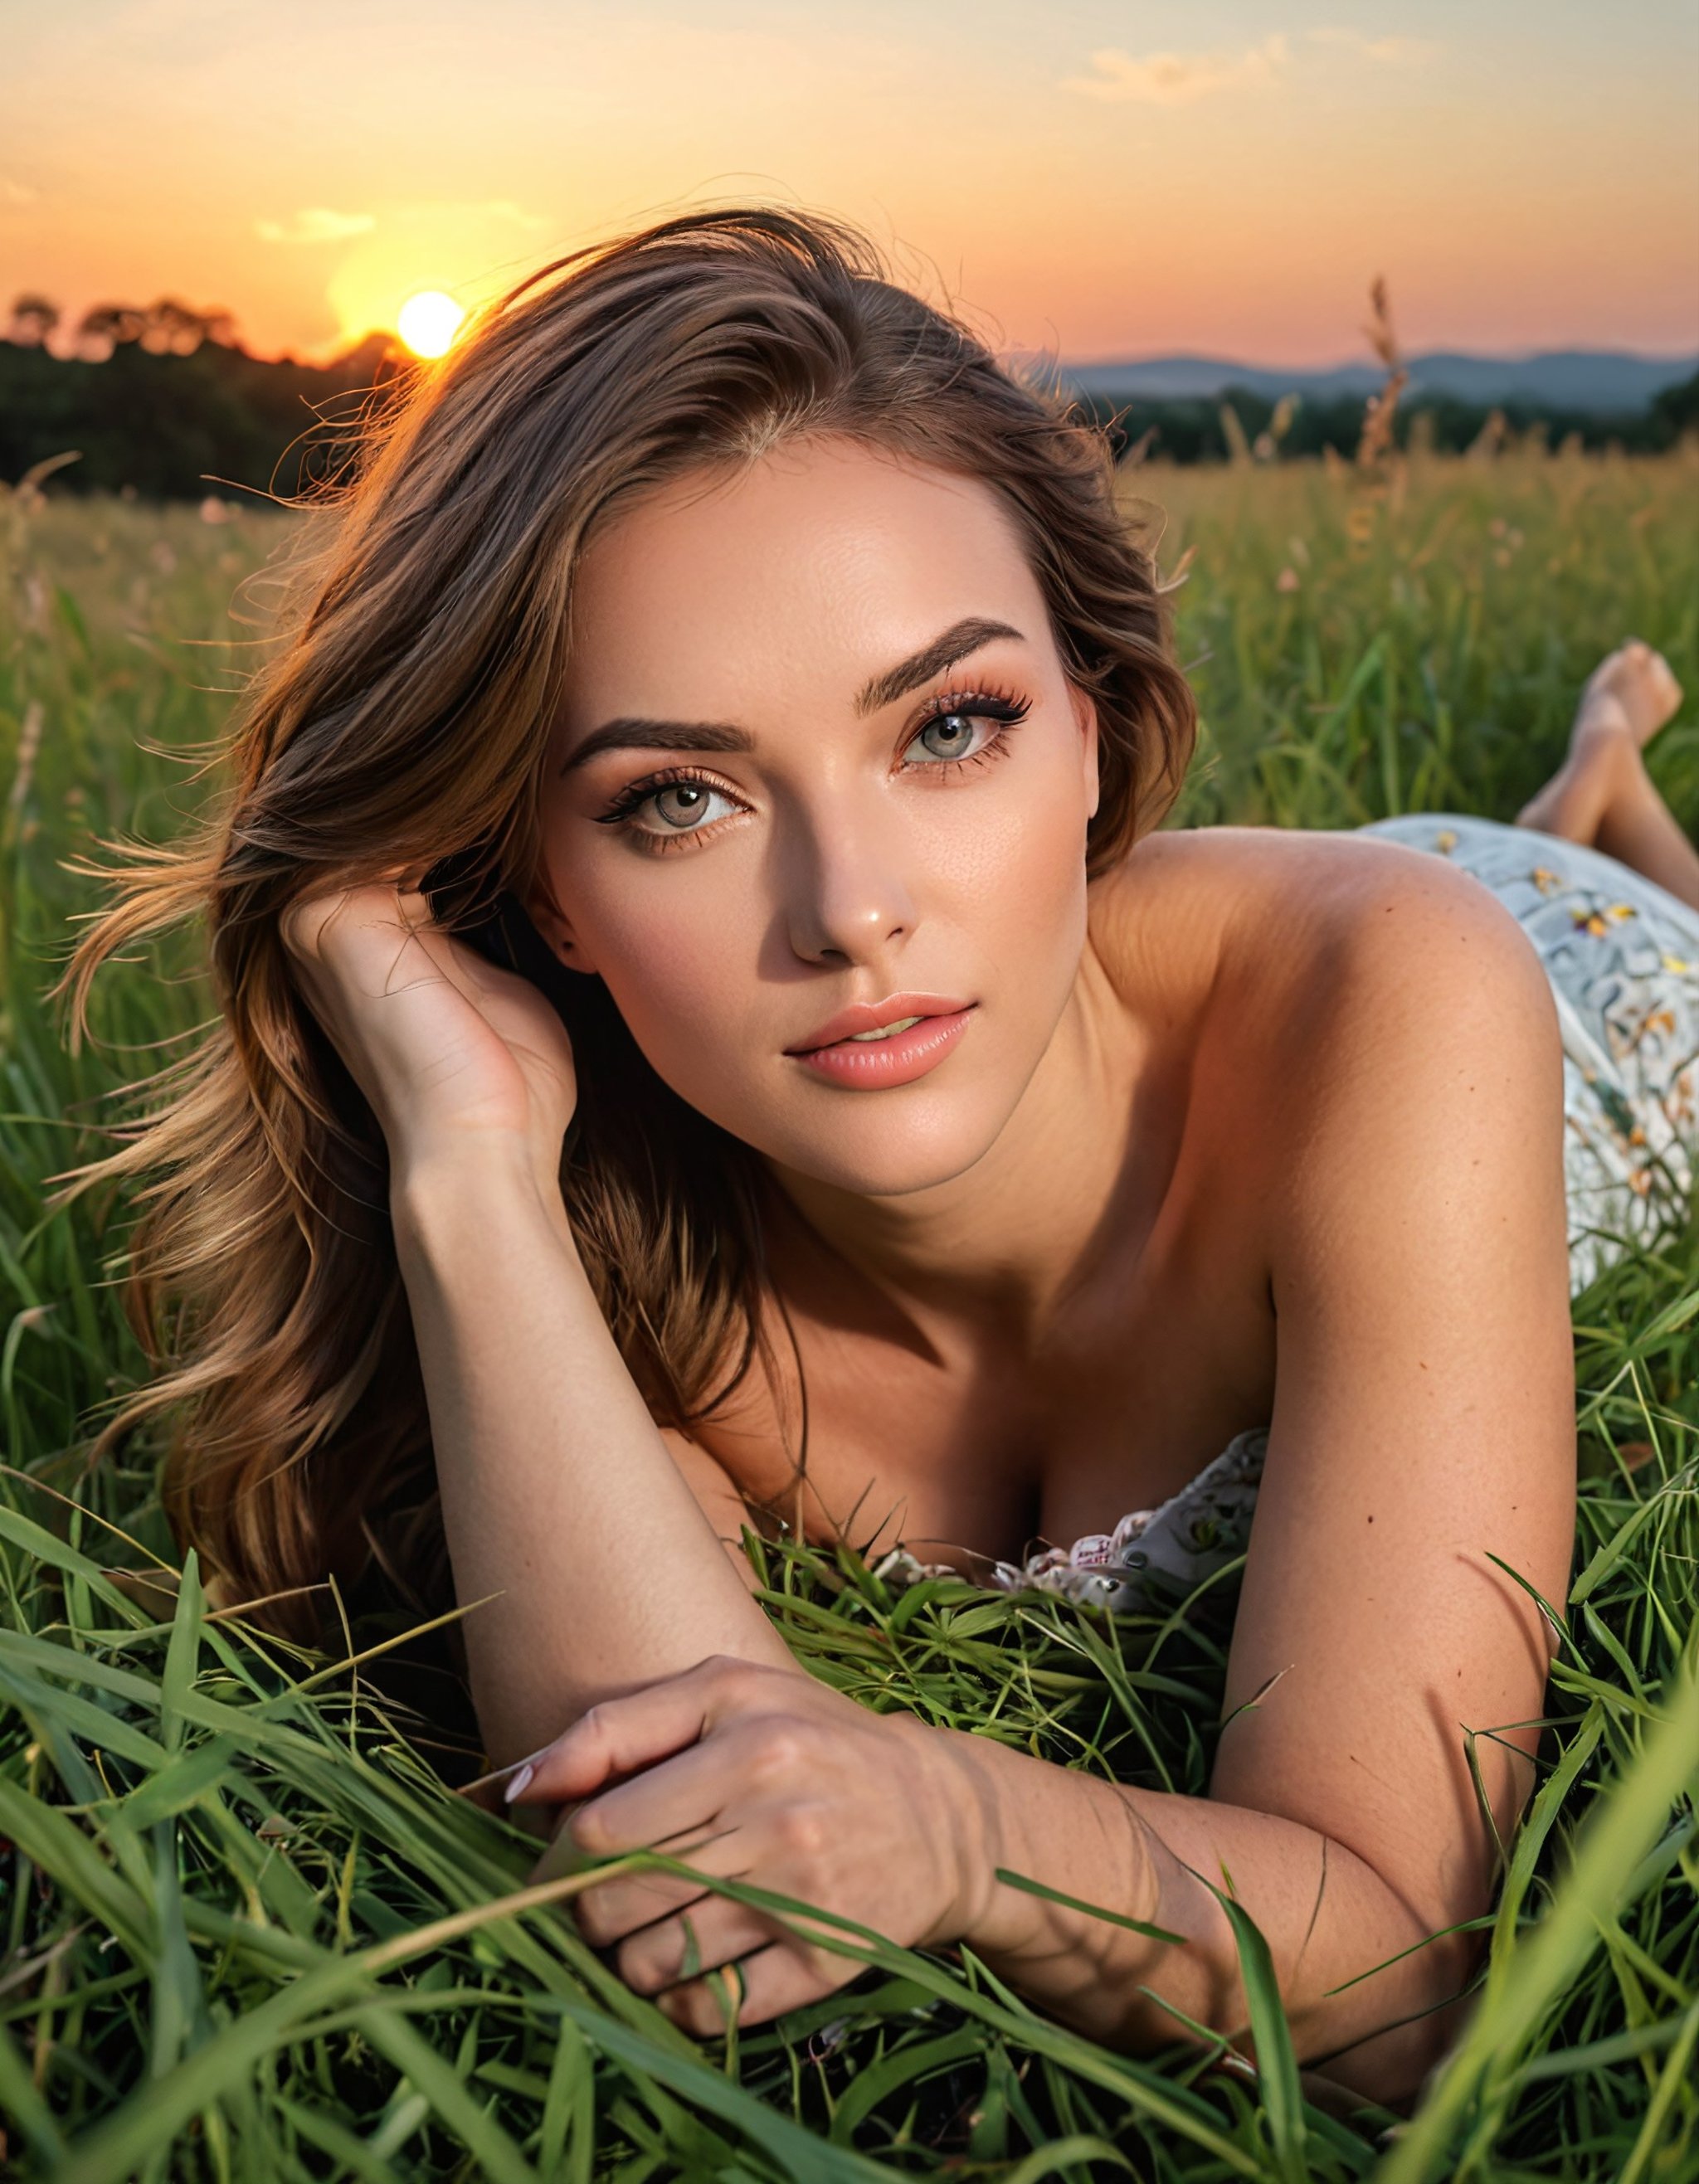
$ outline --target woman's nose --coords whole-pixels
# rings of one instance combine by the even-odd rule
[[[809,842],[795,844],[795,862],[787,894],[790,944],[796,956],[805,961],[851,963],[876,960],[881,951],[911,933],[916,922],[916,905],[886,826],[883,843],[877,814],[854,828],[841,814]]]

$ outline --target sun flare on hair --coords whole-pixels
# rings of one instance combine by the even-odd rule
[[[429,360],[442,357],[449,349],[466,315],[463,306],[444,292],[432,289],[414,294],[401,306],[397,322],[399,336],[415,355]]]

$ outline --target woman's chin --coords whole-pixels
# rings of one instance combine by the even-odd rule
[[[657,1069],[682,1100],[772,1165],[775,1170],[861,1197],[904,1196],[946,1184],[975,1167],[998,1140],[1020,1106],[1044,1050],[1031,1054],[953,1052],[925,1074],[898,1084],[874,1085],[802,1078],[796,1060],[787,1058],[783,1068],[797,1077],[705,1079],[699,1069]]]
[[[794,1128],[749,1134],[744,1139],[782,1173],[791,1173],[830,1188],[863,1197],[904,1196],[947,1184],[974,1166],[994,1142],[1007,1117],[967,1117],[956,1104],[943,1113],[904,1115],[894,1107],[858,1095],[855,1104],[865,1112],[843,1119],[833,1127]]]
[[[877,1165],[857,1164],[825,1156],[808,1160],[787,1161],[776,1156],[769,1156],[781,1175],[791,1175],[850,1196],[867,1199],[903,1198],[947,1184],[974,1166],[985,1150],[981,1147],[950,1163],[888,1161]]]

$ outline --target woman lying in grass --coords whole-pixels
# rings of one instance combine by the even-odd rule
[[[205,909],[221,1017],[164,1113],[96,1173],[154,1175],[135,1250],[143,1303],[184,1301],[170,1369],[106,1429],[186,1401],[167,1481],[173,1519],[238,1600],[357,1574],[387,1496],[432,1467],[487,1750],[540,1830],[593,1853],[649,1843],[926,1946],[963,1942],[1038,2008],[1128,2049],[1245,2022],[1228,1890],[1267,1937],[1301,2055],[1383,2099],[1408,2096],[1452,2029],[1498,1858],[1529,1788],[1551,1637],[1535,1597],[1564,1598],[1576,1482],[1570,1286],[1679,1208],[1691,1174],[1699,866],[1646,783],[1637,749],[1680,696],[1658,656],[1630,645],[1588,684],[1570,765],[1523,829],[1445,816],[1336,833],[1156,829],[1187,766],[1195,717],[1151,560],[1126,533],[1104,438],[1004,372],[967,332],[885,279],[862,238],[827,220],[760,210],[686,216],[566,260],[509,295],[379,430],[302,611],[248,701],[229,798],[187,847],[141,857],[71,966],[78,983],[133,936]],[[805,1674],[749,1591],[742,1524],[880,1548],[897,1578],[930,1566],[1138,1607],[1248,1543],[1217,1762],[1206,1799],[1121,1786],[904,1713],[874,1714]],[[707,1970],[733,1966],[744,2025],[833,1992],[857,1967],[694,1884],[652,1874],[590,1887],[576,1913],[630,1984],[704,2036],[724,2023]],[[1110,1924],[999,1880],[1002,1868],[1120,1915]]]

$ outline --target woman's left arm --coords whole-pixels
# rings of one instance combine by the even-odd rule
[[[1292,1022],[1292,1112],[1269,1111],[1279,1153],[1265,1219],[1278,1334],[1275,1407],[1228,1669],[1225,1724],[1208,1797],[1186,1798],[1104,1781],[971,1735],[868,1712],[806,1677],[721,1660],[592,1710],[540,1761],[531,1797],[579,1801],[561,1840],[593,1852],[658,1842],[694,1863],[844,1913],[905,1943],[965,1942],[1035,2004],[1109,2045],[1142,2049],[1184,2036],[1181,2016],[1236,2036],[1248,2019],[1233,1929],[1214,1890],[1231,1892],[1268,1942],[1300,2056],[1381,2099],[1412,2091],[1443,2042],[1473,1947],[1466,1936],[1418,1945],[1488,1908],[1497,1854],[1528,1794],[1550,1643],[1543,1618],[1494,1556],[1557,1604],[1565,1590],[1574,1520],[1574,1413],[1563,1172],[1562,1055],[1546,976],[1514,922],[1479,884],[1413,850],[1340,926],[1307,983],[1306,1020]],[[621,1973],[694,2030],[711,2033],[724,2021],[697,1968],[744,1958],[743,2023],[759,2021],[845,1984],[854,1960],[779,1945],[739,1908],[653,1875],[599,1884],[577,1900],[590,1938],[619,1945]],[[1155,1940],[995,1880],[1000,1866],[1184,1939]],[[1469,1767],[1468,1730],[1491,1813],[1481,1813]],[[682,1906],[703,1953],[687,1960]]]
[[[1498,1858],[1529,1791],[1551,1640],[1540,1611],[1493,1557],[1561,1608],[1573,1549],[1576,1448],[1565,1199],[1562,1048],[1547,976],[1515,920],[1476,882],[1416,851],[1421,863],[1384,883],[1314,966],[1307,1021],[1294,1021],[1293,1112],[1274,1117],[1282,1157],[1267,1215],[1278,1342],[1275,1405],[1228,1665],[1224,1727],[1207,1799],[1111,1788],[1134,1822],[1112,1849],[1117,1811],[1100,1784],[1039,1783],[1014,1754],[982,1748],[1000,1864],[1188,1936],[1186,1947],[1160,1947],[1001,1889],[970,1938],[1009,1981],[1110,2043],[1174,2036],[1141,1986],[1217,2030],[1242,2028],[1247,2016],[1228,1919],[1204,1880],[1232,1892],[1267,1940],[1300,2056],[1384,2099],[1412,2091],[1456,2025],[1442,2004],[1460,1989],[1478,1944],[1468,1936],[1416,1946],[1488,1910]],[[1098,1874],[1088,1879],[1087,1804],[1102,1811]],[[1471,1775],[1468,1731],[1490,1810],[1485,1817]],[[1331,1992],[1411,1948],[1416,1953],[1341,1992]]]

